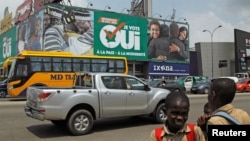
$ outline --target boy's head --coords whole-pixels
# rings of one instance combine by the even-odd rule
[[[167,125],[170,131],[175,132],[177,132],[179,129],[183,128],[184,125],[188,119],[188,116],[190,104],[189,99],[185,93],[181,92],[171,92],[166,98],[165,102],[167,119]]]
[[[208,95],[208,101],[211,106],[213,110],[215,110],[220,107],[224,105],[228,104],[232,102],[235,96],[236,90],[236,85],[234,81],[234,80],[227,78],[216,78],[218,79],[213,79],[211,84],[210,87]]]

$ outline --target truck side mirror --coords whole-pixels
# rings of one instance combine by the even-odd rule
[[[148,84],[145,85],[145,90],[148,91],[150,91],[150,88]]]

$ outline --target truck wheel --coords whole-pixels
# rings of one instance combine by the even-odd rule
[[[166,119],[166,114],[165,103],[162,103],[158,105],[155,110],[154,115],[153,117],[156,123],[164,123]]]
[[[77,136],[78,135],[84,135],[88,133],[89,133],[93,126],[93,117],[89,111],[85,110],[81,110],[83,109],[75,111],[71,114],[67,121],[67,126],[70,133]]]
[[[5,98],[7,93],[6,92],[6,91],[1,90],[0,93],[0,98]]]

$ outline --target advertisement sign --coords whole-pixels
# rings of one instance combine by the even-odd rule
[[[184,62],[189,63],[189,39],[188,35],[189,27],[187,23],[180,23],[173,21],[169,21],[157,19],[148,19],[148,59],[160,61],[161,60],[166,62],[175,61],[180,61]]]
[[[18,54],[20,51],[25,50],[36,50],[41,51],[42,49],[43,25],[43,13],[42,11],[38,13],[29,17],[29,18],[24,21],[17,26],[17,34],[16,32],[17,38],[17,46],[16,53]]]
[[[0,22],[0,34],[4,33],[5,32],[11,28],[12,28],[12,13],[10,13],[4,17]]]
[[[15,22],[15,23],[23,21],[28,18],[28,17],[31,13],[32,12],[32,8],[33,0],[26,0],[16,9]]]
[[[48,3],[51,3],[56,0],[33,0],[34,4],[34,13],[42,9],[43,6]]]
[[[169,76],[188,75],[189,75],[189,64],[174,63],[160,62],[149,62],[149,75],[152,76],[156,75]]]
[[[94,40],[95,38],[94,45],[94,55],[111,56],[124,56],[131,60],[147,60],[147,20],[144,18],[134,17],[136,16],[123,15],[116,13],[111,13],[95,11],[94,20]]]
[[[0,43],[0,65],[2,65],[6,59],[12,56],[15,56],[16,54],[16,38],[15,34],[16,32],[16,28],[14,27],[12,28],[6,32],[0,35],[0,40],[1,38]]]
[[[189,38],[188,34],[189,28],[188,24],[170,21],[140,17],[106,11],[89,10],[84,8],[61,5],[47,5],[40,11],[32,15],[28,14],[32,7],[31,7],[33,0],[26,0],[23,4],[18,7],[17,12],[21,13],[16,18],[20,21],[17,25],[17,31],[16,35],[18,39],[18,44],[17,53],[23,50],[59,51],[66,51],[74,54],[81,55],[117,56],[121,56],[125,57],[129,60],[159,62],[159,61],[171,63],[189,63]]]
[[[236,68],[235,72],[249,72],[250,70],[250,34],[249,32],[241,31],[243,30],[234,29],[235,39],[235,68]]]

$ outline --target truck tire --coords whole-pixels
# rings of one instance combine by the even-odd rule
[[[154,112],[153,119],[154,117],[155,122],[160,124],[165,122],[166,118],[166,116],[165,103],[161,103],[159,104],[158,104]]]
[[[94,123],[92,114],[89,111],[81,109],[79,110],[77,110],[72,113],[69,117],[67,121],[67,127],[69,131],[71,134],[76,136],[80,135],[84,135],[90,132],[93,126],[93,122]]]

